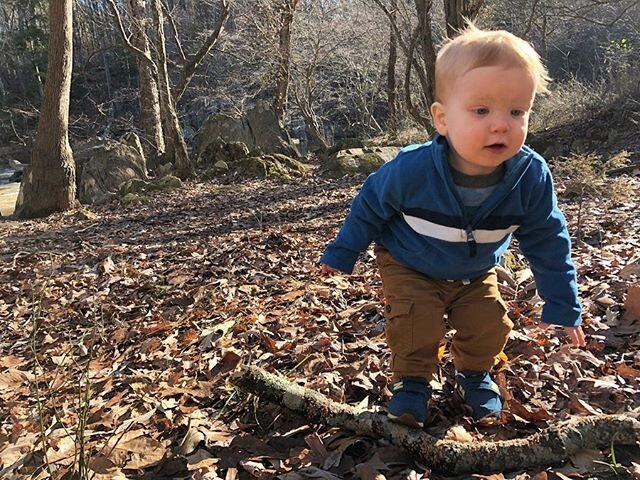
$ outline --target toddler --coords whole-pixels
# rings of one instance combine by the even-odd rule
[[[327,248],[321,260],[323,274],[336,270],[351,273],[359,255],[373,241],[385,298],[386,338],[391,351],[392,397],[388,406],[389,419],[411,426],[422,427],[427,418],[431,390],[429,382],[436,369],[439,344],[445,333],[445,314],[449,325],[455,329],[451,350],[456,370],[456,390],[477,420],[500,415],[503,399],[489,373],[513,326],[499,292],[495,268],[514,235],[530,264],[543,302],[542,323],[563,326],[573,345],[584,346],[575,267],[571,260],[570,241],[564,217],[559,211],[549,168],[542,157],[524,144],[535,94],[546,91],[548,77],[546,69],[530,44],[506,31],[483,31],[471,26],[439,51],[436,63],[436,101],[430,108],[437,135],[428,143],[404,147],[398,155],[365,180],[336,239]]]

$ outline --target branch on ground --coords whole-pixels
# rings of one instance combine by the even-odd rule
[[[280,376],[269,373],[259,367],[249,366],[234,375],[232,382],[241,389],[301,414],[311,421],[345,428],[362,435],[383,438],[405,449],[434,470],[451,475],[467,473],[485,473],[509,470],[520,470],[528,467],[553,465],[567,460],[571,455],[581,450],[609,448],[612,443],[630,445],[640,441],[640,422],[632,417],[621,415],[604,415],[574,418],[550,427],[523,439],[467,443],[449,440],[441,440],[423,431],[409,428],[392,423],[384,415],[360,410],[348,405],[333,401],[321,394],[295,384]]]

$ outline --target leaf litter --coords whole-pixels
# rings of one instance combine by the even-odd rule
[[[178,193],[154,194],[149,202],[127,206],[115,204],[92,208],[94,215],[58,214],[42,220],[2,222],[0,235],[0,477],[4,478],[69,478],[84,472],[85,478],[310,479],[358,478],[393,479],[441,478],[396,447],[340,429],[309,423],[298,415],[235,389],[228,377],[240,364],[256,364],[338,401],[382,411],[389,398],[387,371],[389,353],[384,340],[383,298],[372,251],[363,254],[353,276],[319,276],[318,260],[327,242],[334,237],[363,178],[329,180],[310,175],[302,182],[248,181],[233,189],[213,183],[192,183]],[[574,236],[580,225],[580,238],[573,240],[588,343],[586,350],[572,348],[562,336],[536,329],[540,307],[531,273],[515,246],[500,273],[500,288],[516,326],[496,367],[496,378],[510,405],[501,422],[493,425],[472,425],[451,393],[453,370],[447,336],[440,350],[441,364],[427,430],[434,435],[471,442],[523,437],[574,415],[640,412],[640,268],[640,223],[637,200],[603,207],[602,202],[588,201],[586,206],[564,200],[562,207]],[[613,445],[609,451],[582,451],[563,466],[473,478],[610,478],[623,473],[637,478],[640,449]],[[632,178],[638,194],[640,181]]]

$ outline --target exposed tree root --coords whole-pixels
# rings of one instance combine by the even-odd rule
[[[516,470],[537,466],[547,466],[567,460],[569,456],[582,449],[606,448],[613,444],[634,444],[640,440],[640,422],[628,416],[620,415],[606,415],[575,418],[555,425],[523,439],[489,442],[466,443],[448,440],[441,440],[420,430],[408,428],[392,423],[382,414],[361,411],[353,407],[333,401],[323,395],[292,383],[282,377],[267,372],[257,367],[250,366],[233,376],[232,382],[241,389],[301,414],[311,421],[345,428],[361,434],[385,439],[409,451],[435,471],[452,475],[467,473],[486,473],[499,471]]]

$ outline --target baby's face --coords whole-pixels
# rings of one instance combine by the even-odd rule
[[[516,154],[524,143],[527,134],[529,117],[535,95],[536,86],[533,78],[525,69],[514,67],[489,66],[472,69],[455,80],[453,84],[447,87],[441,102],[436,102],[431,108],[437,132],[447,137],[451,149],[449,160],[454,168],[469,175],[480,175],[490,173],[501,164]]]

